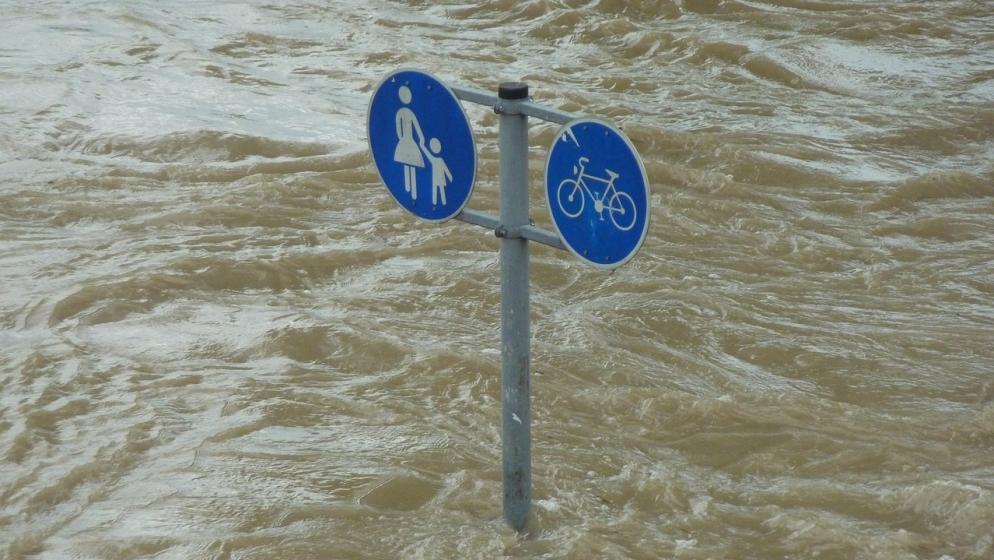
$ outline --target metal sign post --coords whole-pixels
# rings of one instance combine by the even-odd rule
[[[572,252],[580,259],[600,268],[613,268],[627,262],[641,246],[647,233],[649,189],[644,168],[629,139],[608,123],[542,106],[529,101],[527,84],[516,82],[501,83],[497,96],[479,90],[446,86],[433,76],[416,70],[401,70],[388,75],[372,94],[367,124],[370,148],[379,176],[399,205],[425,220],[439,222],[453,218],[492,230],[501,241],[501,375],[503,515],[509,525],[520,532],[525,526],[531,505],[529,260],[529,240]],[[492,107],[499,114],[500,184],[500,218],[464,207],[471,194],[476,175],[475,143],[467,119],[455,98]],[[528,116],[565,125],[557,136],[546,164],[546,189],[551,218],[557,229],[555,233],[530,225],[528,178]],[[430,187],[431,205],[419,192]]]
[[[529,284],[528,280],[529,254],[527,239],[505,235],[502,239],[500,252],[502,337],[501,352],[503,513],[509,524],[519,530],[524,526],[531,501],[530,364]],[[527,116],[513,111],[513,101],[528,99],[528,86],[522,83],[500,84],[498,95],[501,101],[496,108],[499,112],[500,188],[500,217],[504,228],[513,230],[529,224]]]

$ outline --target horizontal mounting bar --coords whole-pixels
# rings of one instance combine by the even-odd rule
[[[531,225],[527,225],[511,229],[505,228],[497,217],[481,212],[469,209],[465,209],[455,218],[461,221],[493,230],[498,237],[513,238],[522,238],[565,251],[566,247],[558,234]]]
[[[496,231],[501,226],[500,221],[497,217],[481,212],[469,209],[465,209],[459,214],[455,218],[461,221],[475,225],[481,226],[488,229]]]
[[[509,100],[501,99],[497,96],[486,91],[458,86],[449,86],[458,99],[494,108],[498,113],[521,114],[537,118],[546,121],[561,124],[565,124],[580,117],[580,115],[563,111],[542,105],[526,100]]]
[[[543,244],[557,249],[566,250],[567,248],[559,235],[555,233],[530,225],[520,227],[519,232],[520,236],[525,239]]]

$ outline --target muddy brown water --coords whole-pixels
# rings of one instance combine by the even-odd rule
[[[458,2],[0,2],[0,557],[12,559],[370,558],[991,559],[994,551],[994,4],[985,0],[558,0]],[[379,183],[366,149],[365,114],[373,86],[401,66],[425,69],[454,84],[493,90],[501,80],[526,80],[537,102],[610,119],[624,129],[643,156],[652,186],[652,226],[640,255],[613,274],[585,267],[568,254],[538,246],[532,253],[534,512],[528,535],[516,536],[500,519],[498,241],[470,225],[419,223],[396,206]],[[483,108],[469,106],[480,149],[479,183],[471,207],[496,211],[496,117]],[[533,219],[548,227],[540,173],[555,126],[532,123]]]

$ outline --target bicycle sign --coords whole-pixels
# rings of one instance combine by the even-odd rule
[[[608,123],[595,119],[584,118],[572,121],[563,127],[555,139],[549,153],[546,166],[546,192],[552,221],[568,249],[584,261],[603,268],[613,268],[625,263],[638,251],[644,241],[648,227],[649,184],[643,164],[632,144],[618,129]]]
[[[590,159],[581,155],[574,169],[575,177],[564,179],[560,184],[557,191],[557,200],[560,210],[570,218],[577,218],[583,212],[587,195],[593,202],[595,211],[599,216],[600,220],[604,221],[604,211],[607,210],[610,218],[615,227],[622,231],[627,231],[634,227],[637,216],[637,212],[633,198],[625,192],[619,192],[614,184],[620,174],[605,168],[608,178],[596,177],[585,172],[585,168]],[[587,184],[590,180],[606,184],[600,196],[596,195]]]

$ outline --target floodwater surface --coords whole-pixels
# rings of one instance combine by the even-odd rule
[[[490,0],[476,3],[367,0],[327,2],[6,2],[0,8],[0,559],[505,558],[990,560],[994,552],[994,6],[987,0]],[[526,80],[537,103],[612,120],[641,152],[652,187],[651,228],[639,255],[613,273],[585,266],[569,253],[536,245],[531,261],[534,506],[527,534],[517,535],[501,521],[498,239],[460,222],[425,224],[399,208],[379,181],[366,147],[366,112],[372,91],[385,75],[400,68],[425,69],[451,84],[493,91],[502,80]],[[497,118],[489,108],[467,105],[479,149],[478,183],[470,207],[497,212]],[[532,219],[550,229],[541,169],[558,126],[531,122]]]

